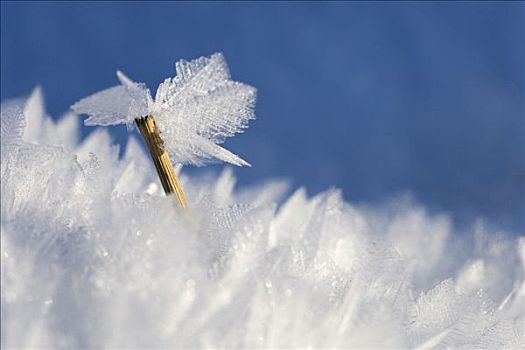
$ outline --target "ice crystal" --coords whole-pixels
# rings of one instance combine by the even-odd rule
[[[286,199],[282,182],[273,182],[242,191],[235,189],[235,178],[229,169],[217,177],[190,178],[180,175],[192,206],[191,213],[180,214],[169,197],[163,196],[146,156],[132,137],[121,160],[105,128],[92,133],[82,142],[68,135],[74,128],[69,115],[55,124],[44,113],[40,89],[25,102],[19,99],[2,104],[1,241],[1,348],[285,348],[524,349],[525,293],[525,239],[496,233],[479,223],[471,236],[454,230],[447,216],[432,214],[411,201],[399,200],[392,205],[364,208],[344,201],[339,190],[329,190],[309,198],[302,188]],[[181,78],[195,73],[187,66],[180,66]]]
[[[135,119],[148,115],[153,115],[156,121],[167,149],[175,162],[202,165],[207,162],[219,160],[240,166],[249,164],[238,156],[218,145],[224,142],[226,138],[230,137],[246,128],[249,120],[254,118],[254,108],[257,91],[252,87],[232,80],[223,54],[217,53],[208,58],[203,57],[190,61],[182,60],[176,63],[176,76],[167,79],[159,85],[154,100],[144,84],[135,83],[118,70],[116,75],[122,84],[94,94],[75,103],[71,108],[77,113],[90,115],[85,121],[85,125],[112,125],[125,123],[131,125]]]

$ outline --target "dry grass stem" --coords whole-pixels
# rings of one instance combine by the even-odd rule
[[[188,208],[188,202],[180,183],[176,175],[168,154],[164,148],[164,144],[162,139],[156,126],[155,119],[150,115],[144,117],[135,119],[135,121],[149,151],[152,159],[155,165],[156,169],[164,190],[167,195],[174,193],[177,197],[179,203],[182,208]]]

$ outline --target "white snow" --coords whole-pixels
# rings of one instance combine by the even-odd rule
[[[117,70],[117,77],[122,84],[94,94],[79,101],[71,107],[78,114],[88,114],[89,118],[85,120],[85,125],[113,125],[126,123],[129,127],[135,119],[148,115],[153,115],[155,119],[171,157],[178,163],[187,163],[195,165],[203,165],[212,161],[222,161],[241,166],[250,164],[219,145],[226,139],[246,128],[249,120],[254,118],[254,108],[256,97],[256,91],[253,87],[231,80],[229,71],[223,55],[217,52],[209,58],[203,57],[190,61],[182,60],[176,63],[176,76],[165,80],[157,89],[155,100],[153,100],[149,91],[144,84],[135,83],[121,72]]]
[[[340,191],[332,189],[309,198],[303,188],[285,198],[285,185],[278,181],[237,191],[233,173],[227,169],[219,177],[181,178],[192,210],[183,213],[161,191],[149,159],[132,137],[121,160],[106,130],[96,131],[81,143],[74,132],[79,126],[68,116],[55,123],[45,114],[40,89],[28,99],[2,103],[1,214],[1,348],[279,348],[514,349],[524,348],[525,294],[525,239],[494,231],[480,220],[469,232],[457,232],[447,215],[431,213],[405,196],[381,206],[359,206],[343,201]],[[194,96],[186,87],[188,77],[209,67],[207,58],[177,65],[177,78],[162,85],[174,91],[160,96],[177,96],[177,89]],[[216,141],[231,132],[220,128],[207,136]]]

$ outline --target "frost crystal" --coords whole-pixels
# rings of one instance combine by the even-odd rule
[[[98,129],[81,142],[70,135],[80,120],[69,115],[55,123],[44,112],[41,91],[37,89],[27,101],[16,100],[2,104],[1,217],[0,253],[1,265],[1,347],[6,349],[37,348],[95,349],[152,348],[175,349],[221,348],[452,349],[525,349],[525,238],[499,234],[479,224],[472,235],[456,231],[448,216],[431,214],[414,202],[398,200],[393,205],[361,207],[344,201],[339,190],[329,190],[309,198],[302,188],[286,199],[283,183],[274,182],[240,191],[235,188],[235,177],[229,169],[218,177],[179,177],[192,201],[192,211],[181,215],[169,197],[163,196],[148,159],[133,137],[129,140],[121,160],[106,129]],[[182,63],[180,78],[194,74],[194,64]],[[166,84],[177,91],[177,79]]]
[[[79,101],[71,107],[78,114],[88,114],[89,118],[85,120],[85,125],[112,125],[125,123],[129,125],[137,118],[153,114],[170,156],[178,163],[188,163],[200,166],[211,161],[223,161],[240,166],[249,165],[247,162],[219,145],[230,137],[246,128],[249,120],[254,118],[254,110],[256,91],[253,87],[231,80],[229,71],[223,55],[218,52],[209,58],[203,57],[190,61],[182,60],[176,63],[176,77],[167,79],[159,85],[154,101],[144,84],[135,83],[118,70],[117,75],[121,85],[104,90]]]
[[[0,141],[2,142],[2,146],[8,146],[12,144],[17,144],[21,142],[24,131],[25,125],[25,119],[23,115],[23,110],[20,105],[17,101],[10,101],[2,104],[1,115],[1,130]]]

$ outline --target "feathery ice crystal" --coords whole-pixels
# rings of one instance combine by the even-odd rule
[[[85,121],[85,125],[101,125],[132,124],[135,119],[153,114],[167,150],[175,162],[202,165],[211,161],[224,161],[238,166],[249,165],[246,161],[219,145],[228,137],[230,137],[246,128],[249,120],[254,118],[254,108],[256,97],[256,89],[243,83],[232,81],[224,56],[218,52],[209,58],[203,57],[190,61],[182,60],[176,63],[176,77],[167,79],[159,85],[154,99],[145,84],[133,81],[117,70],[117,76],[121,85],[98,92],[75,103],[71,108],[77,113],[90,115]]]
[[[79,349],[151,348],[187,349],[210,348],[265,348],[484,349],[525,349],[525,239],[500,233],[480,223],[471,235],[456,230],[447,215],[432,214],[410,201],[397,200],[383,206],[362,207],[344,201],[336,189],[309,198],[302,188],[286,199],[284,184],[276,181],[252,188],[236,189],[233,173],[226,169],[218,179],[181,176],[181,180],[193,204],[191,222],[160,192],[160,185],[135,137],[130,137],[123,158],[119,158],[106,128],[98,129],[83,140],[78,139],[79,118],[72,113],[56,121],[45,115],[41,91],[37,89],[27,101],[8,101],[1,108],[1,307],[1,348],[62,348]]]

